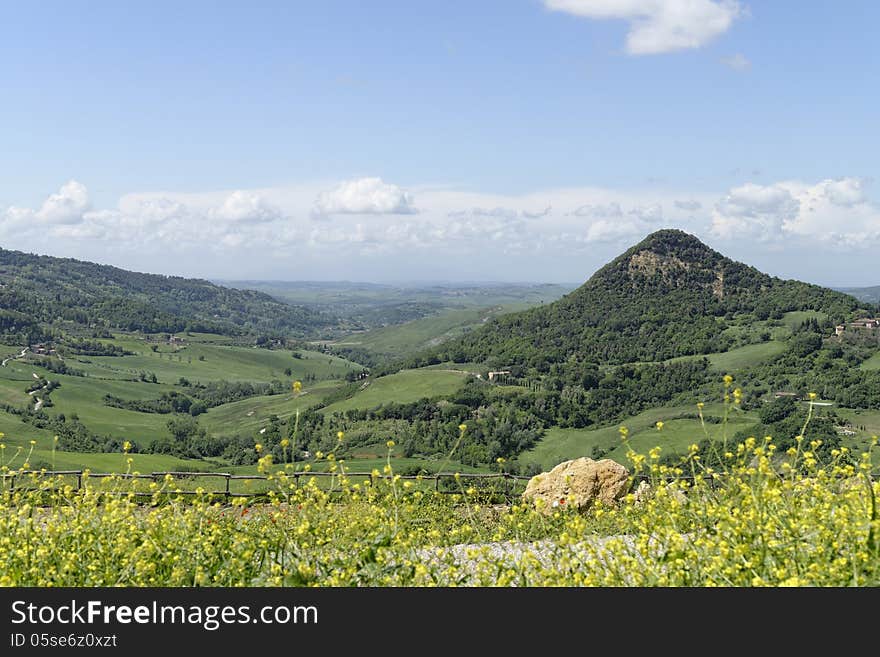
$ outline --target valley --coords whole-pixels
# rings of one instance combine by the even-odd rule
[[[370,285],[250,283],[252,287],[279,295],[280,303],[301,303],[299,315],[324,318],[325,326],[358,326],[335,336],[267,334],[246,329],[267,322],[253,319],[219,332],[186,329],[164,332],[124,329],[105,319],[88,327],[73,321],[32,322],[40,339],[24,340],[15,326],[7,327],[0,378],[2,462],[8,468],[126,470],[122,444],[130,443],[134,468],[145,471],[182,470],[252,472],[263,448],[276,459],[315,460],[314,454],[335,450],[353,470],[370,469],[387,456],[386,441],[396,441],[395,457],[406,470],[434,472],[439,465],[464,471],[532,473],[579,455],[628,462],[617,427],[627,425],[634,448],[660,447],[671,458],[701,440],[733,439],[761,427],[761,411],[781,396],[804,400],[813,391],[829,405],[815,408],[830,442],[861,448],[877,430],[880,383],[880,331],[863,330],[835,336],[835,325],[877,311],[849,296],[818,287],[771,278],[726,259],[678,231],[661,231],[613,261],[573,293],[560,286],[525,285],[404,288]],[[720,406],[723,375],[732,376],[740,396],[734,409]],[[717,271],[724,271],[725,293],[714,286]],[[705,402],[703,422],[696,414],[696,402]],[[296,446],[289,452],[279,446],[285,437]]]

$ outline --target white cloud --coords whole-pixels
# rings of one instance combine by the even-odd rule
[[[867,201],[864,191],[865,180],[858,178],[843,178],[835,180],[826,180],[816,186],[820,191],[822,196],[826,197],[832,204],[844,207],[851,207],[865,203]]]
[[[130,196],[122,198],[119,204],[119,208],[122,219],[134,220],[137,225],[152,225],[165,223],[171,220],[184,218],[188,212],[188,206],[176,200],[164,197],[146,197]]]
[[[662,204],[634,205],[625,212],[618,201],[606,204],[580,206],[569,215],[589,220],[582,226],[583,231],[576,241],[587,242],[622,242],[647,233],[658,228],[663,220],[663,211]]]
[[[784,181],[771,184],[747,183],[722,193],[659,189],[655,186],[623,190],[593,187],[558,188],[523,194],[492,194],[445,187],[417,186],[412,191],[419,201],[419,213],[368,213],[360,206],[361,212],[333,212],[314,222],[315,200],[323,190],[344,188],[348,183],[319,182],[280,188],[231,190],[203,193],[138,192],[123,196],[114,207],[90,209],[85,186],[69,184],[35,208],[20,207],[0,208],[0,234],[6,247],[99,260],[142,270],[205,276],[316,279],[343,276],[360,280],[371,279],[364,263],[380,263],[387,275],[418,278],[426,266],[438,278],[464,275],[523,279],[576,280],[654,230],[671,226],[726,241],[725,251],[750,261],[756,250],[847,246],[851,255],[845,261],[853,268],[880,244],[880,209],[870,197],[866,181],[852,176],[815,182]],[[38,214],[57,223],[38,221]]]
[[[788,188],[780,184],[767,186],[749,183],[733,189],[716,204],[712,214],[712,228],[714,233],[720,237],[729,238],[746,235],[763,240],[768,240],[779,237],[784,223],[792,219],[798,213],[798,203]]]
[[[721,59],[721,63],[733,70],[742,72],[751,69],[751,62],[741,53],[736,53],[736,54]]]
[[[626,45],[627,52],[634,55],[656,54],[701,47],[728,30],[746,10],[737,0],[544,0],[545,6],[552,10],[563,12],[590,19],[617,19],[629,21]]]
[[[280,211],[270,205],[259,194],[238,190],[230,194],[214,212],[215,216],[221,219],[233,222],[257,223],[271,221],[280,217]]]
[[[332,189],[319,193],[314,204],[314,214],[321,216],[340,214],[371,214],[375,215],[392,214],[413,214],[417,212],[411,195],[396,185],[384,183],[379,177],[366,177],[341,183]]]
[[[90,207],[90,203],[88,191],[84,185],[74,180],[70,180],[61,187],[59,191],[48,196],[39,209],[24,208],[12,206],[7,209],[3,216],[5,221],[15,225],[26,224],[35,222],[52,225],[73,224],[80,223]]]
[[[791,237],[802,237],[821,242],[839,245],[870,245],[880,240],[880,208],[866,197],[864,189],[865,183],[861,178],[847,177],[836,179],[828,179],[812,184],[795,181],[780,182],[769,185],[748,184],[732,189],[715,207],[712,213],[712,232],[720,237],[783,241]]]

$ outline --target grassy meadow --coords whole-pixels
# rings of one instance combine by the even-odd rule
[[[547,430],[543,439],[533,448],[523,453],[519,460],[524,463],[534,463],[546,471],[563,461],[584,456],[608,458],[627,465],[627,449],[622,443],[618,427],[626,426],[629,431],[629,443],[634,450],[645,451],[660,445],[663,454],[687,452],[688,447],[706,437],[702,423],[696,418],[681,418],[682,415],[697,415],[696,405],[653,408],[609,426],[590,429],[580,429],[553,427]],[[705,423],[705,429],[712,440],[722,440],[724,430],[730,437],[739,430],[749,428],[758,422],[756,415],[734,409],[730,412],[726,426],[709,422]],[[708,404],[702,409],[705,417],[722,418],[725,412],[721,404]],[[663,422],[662,430],[657,429],[657,422]]]
[[[329,405],[323,408],[321,412],[328,413],[353,409],[370,409],[389,401],[401,403],[413,402],[423,398],[435,397],[449,394],[457,390],[470,375],[466,372],[438,370],[407,370],[370,381],[352,397]]]

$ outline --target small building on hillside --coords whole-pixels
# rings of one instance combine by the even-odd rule
[[[835,328],[835,335],[839,337],[843,335],[845,331],[845,325],[837,325]]]
[[[799,395],[797,393],[784,391],[777,391],[773,393],[775,399],[786,398],[790,398],[799,399]]]
[[[856,329],[876,329],[880,328],[880,318],[862,318],[849,323],[849,327]]]
[[[492,371],[488,372],[488,380],[493,382],[496,378],[500,378],[501,376],[510,375],[512,371],[508,370],[501,370],[499,371]]]

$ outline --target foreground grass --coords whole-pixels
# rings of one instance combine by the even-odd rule
[[[210,586],[289,585],[293,586],[610,585],[650,586],[880,585],[880,554],[875,500],[880,486],[870,480],[871,453],[852,459],[846,449],[836,450],[824,465],[815,457],[819,444],[799,444],[779,460],[771,441],[748,440],[719,455],[726,467],[723,475],[704,465],[695,445],[676,467],[659,466],[660,449],[630,456],[635,471],[651,481],[649,489],[629,494],[616,506],[595,506],[582,514],[567,509],[562,499],[553,510],[522,503],[509,506],[493,504],[491,490],[478,490],[461,478],[457,495],[436,494],[394,474],[389,461],[367,481],[350,482],[341,468],[329,488],[312,481],[296,487],[289,471],[274,468],[268,458],[260,462],[274,484],[264,502],[249,504],[243,497],[228,506],[205,495],[176,499],[177,483],[170,477],[152,485],[152,505],[139,505],[124,480],[89,481],[80,491],[60,480],[32,475],[28,490],[4,491],[0,497],[0,585],[30,586]]]

